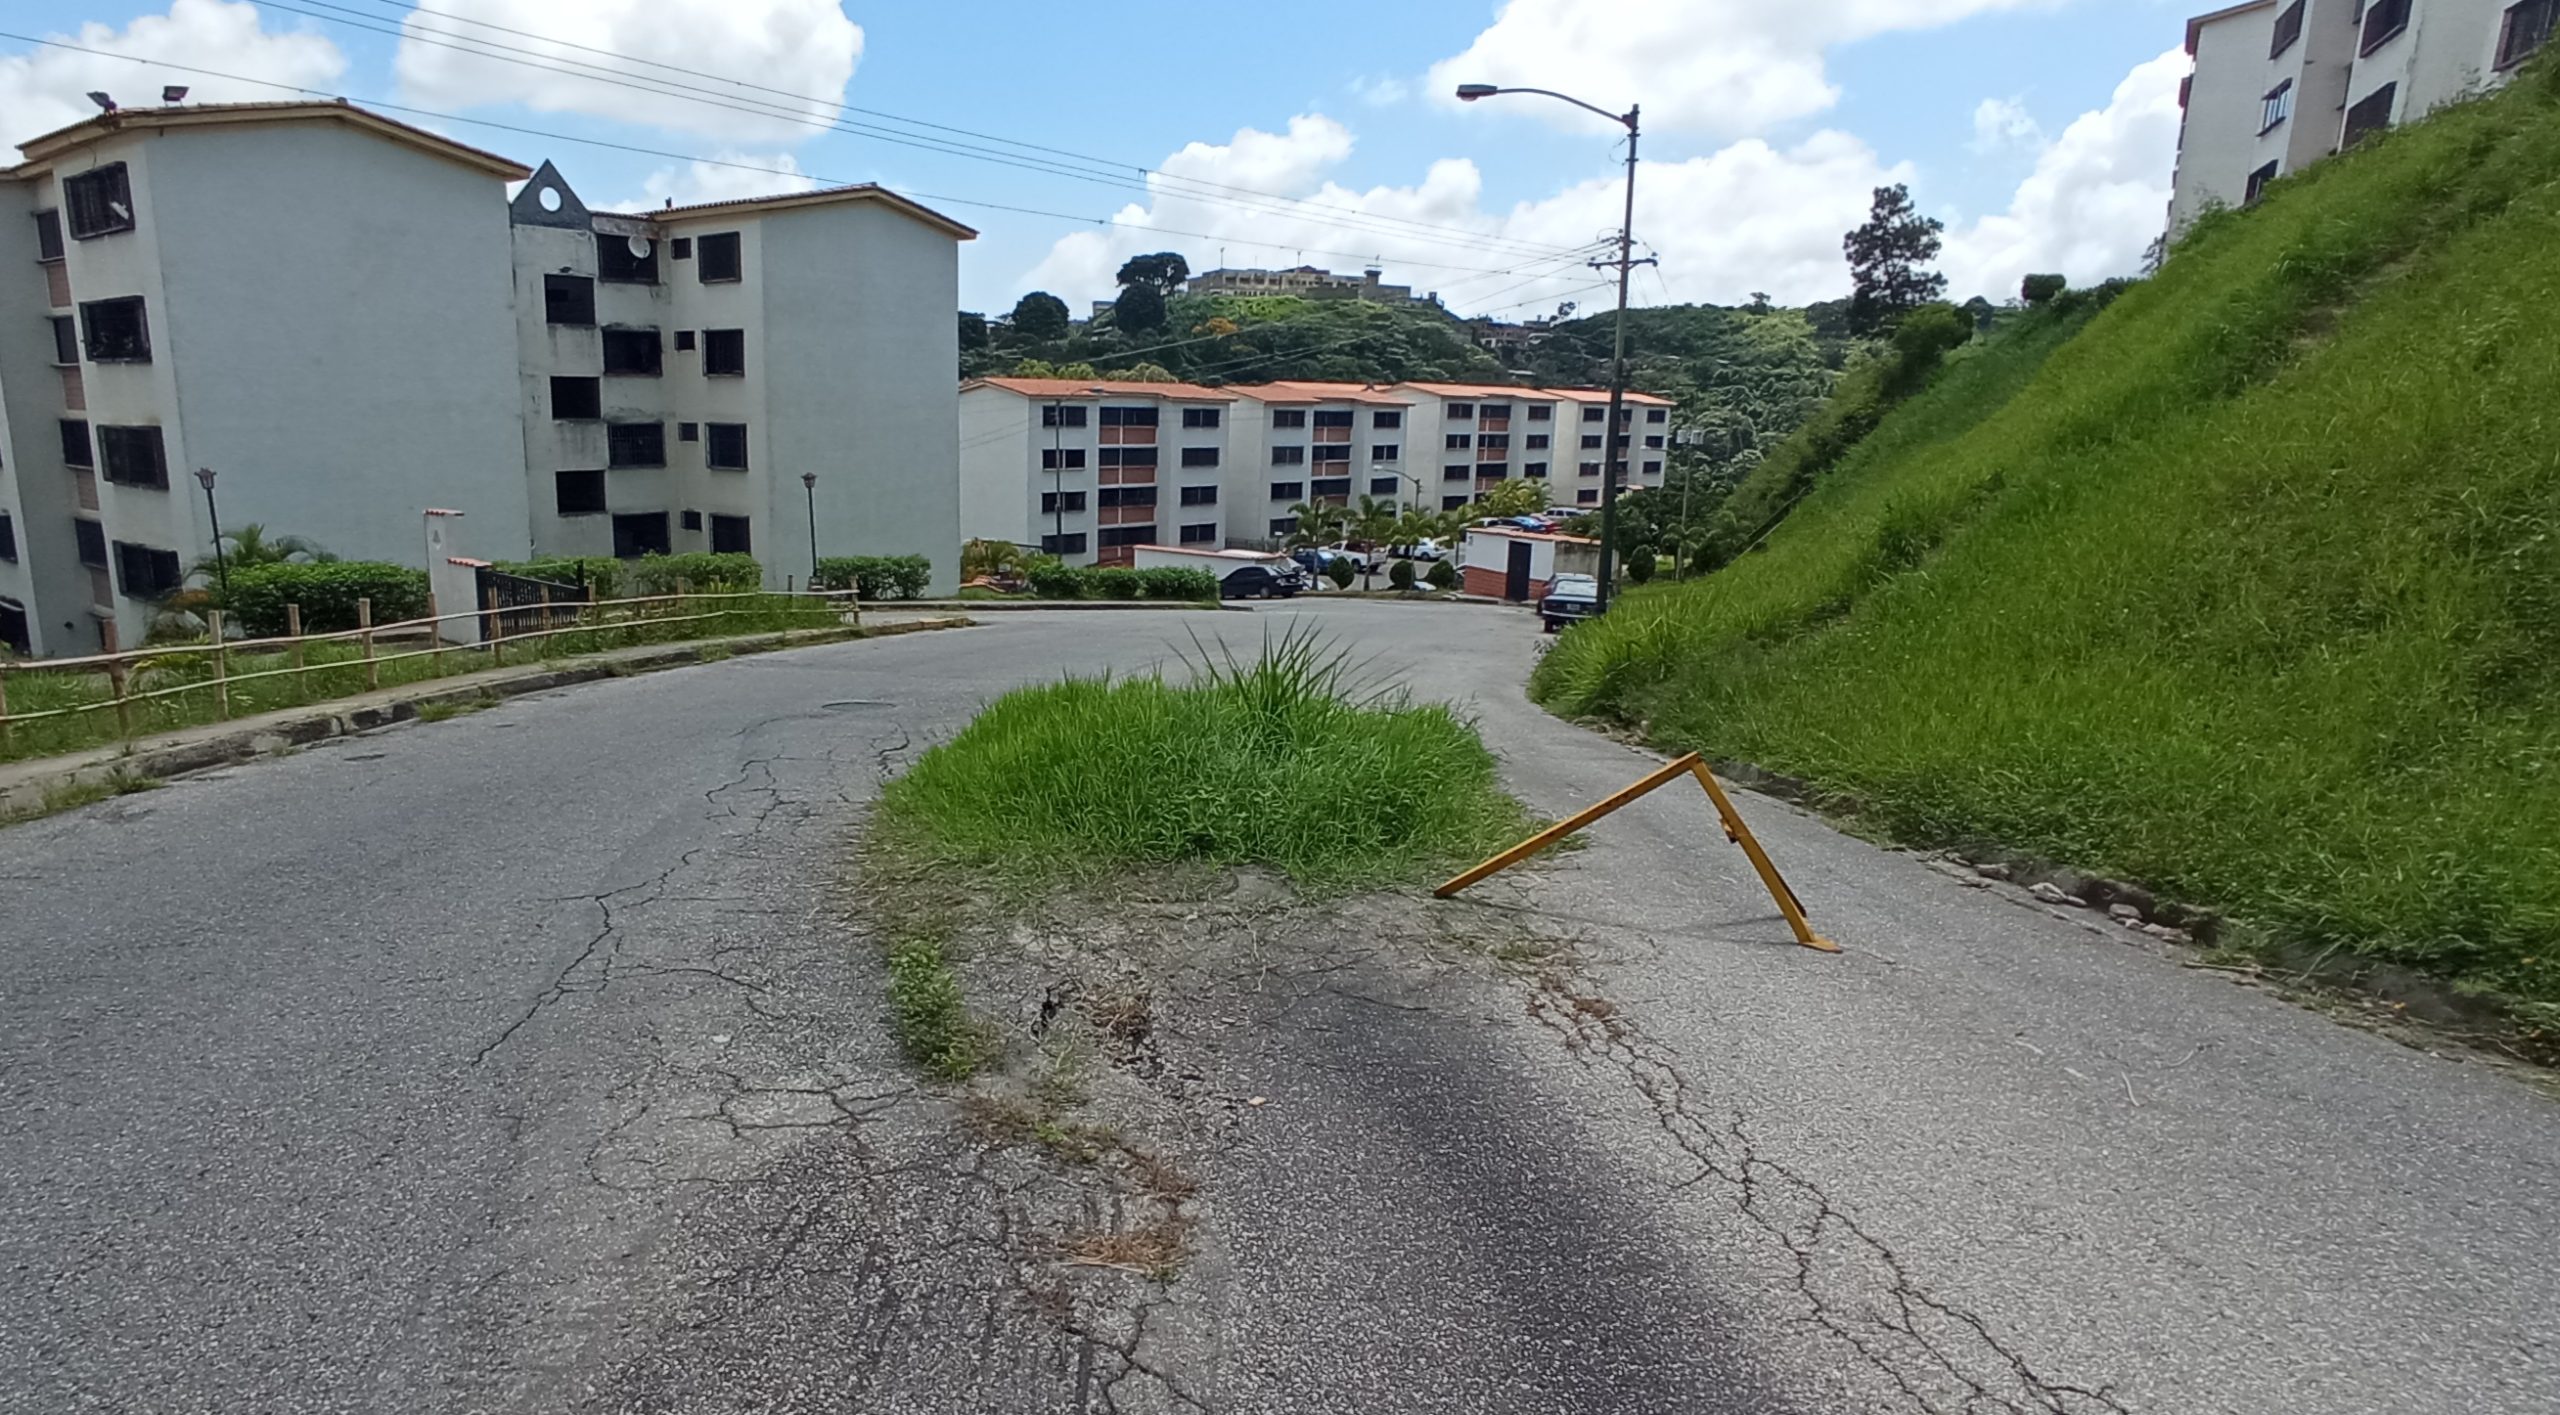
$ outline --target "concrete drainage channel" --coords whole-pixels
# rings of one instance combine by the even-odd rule
[[[152,741],[0,765],[0,826],[84,801],[420,718],[442,707],[465,708],[575,685],[767,652],[969,626],[973,621],[956,615],[899,621],[857,628],[788,631],[627,649],[559,664],[492,669],[249,718],[160,734]]]

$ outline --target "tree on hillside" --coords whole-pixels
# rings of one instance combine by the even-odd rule
[[[2030,306],[2040,306],[2048,303],[2063,293],[2068,288],[2067,277],[2061,274],[2028,274],[2021,283],[2021,299]]]
[[[1947,284],[1944,276],[1924,267],[1941,253],[1943,223],[1918,213],[1904,184],[1875,188],[1869,222],[1845,234],[1843,242],[1854,281],[1848,321],[1853,332],[1869,336],[1893,325],[1905,312],[1940,298]]]
[[[1749,303],[1746,307],[1749,312],[1755,315],[1767,315],[1773,312],[1772,296],[1765,292],[1755,291],[1751,293]]]
[[[1165,296],[1148,284],[1138,284],[1122,289],[1112,309],[1112,322],[1115,327],[1131,332],[1149,333],[1163,329],[1168,318]]]
[[[1033,291],[1021,297],[1014,309],[1012,319],[1014,330],[1023,338],[1044,342],[1063,338],[1071,327],[1068,307],[1062,299],[1045,291]]]
[[[1117,272],[1116,282],[1124,292],[1136,288],[1148,288],[1159,296],[1170,297],[1187,281],[1190,272],[1185,257],[1173,251],[1131,257]]]
[[[959,348],[965,351],[986,348],[991,340],[985,318],[981,315],[964,311],[959,313],[957,331]]]
[[[1041,359],[1023,359],[1014,366],[1009,376],[1019,378],[1069,379],[1089,380],[1101,377],[1092,364],[1084,362],[1054,363]]]
[[[1179,377],[1161,365],[1150,362],[1141,362],[1127,367],[1104,370],[1100,377],[1112,381],[1139,383],[1177,383],[1182,381]]]

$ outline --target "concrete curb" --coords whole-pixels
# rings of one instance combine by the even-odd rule
[[[967,626],[966,618],[943,618],[834,629],[781,631],[625,649],[560,663],[489,669],[226,722],[201,725],[128,743],[0,765],[0,822],[41,814],[64,793],[170,779],[275,754],[331,738],[349,736],[417,718],[421,707],[445,703],[484,703],[580,684],[752,654]]]
[[[1187,601],[1105,600],[924,600],[916,601],[865,601],[869,613],[894,613],[912,610],[929,610],[961,613],[1051,611],[1082,612],[1110,611],[1195,612],[1250,612],[1221,603],[1216,605]]]

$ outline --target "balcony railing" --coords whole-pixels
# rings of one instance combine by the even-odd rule
[[[1152,467],[1120,468],[1105,467],[1098,470],[1098,484],[1105,486],[1128,486],[1155,485],[1157,480],[1157,469]]]
[[[75,364],[61,366],[57,369],[61,376],[64,408],[68,411],[85,411],[85,385],[81,368]]]
[[[72,291],[65,262],[61,260],[43,262],[48,287],[49,307],[53,309],[70,309],[73,304]]]
[[[75,502],[79,510],[95,512],[100,509],[96,475],[93,468],[74,468],[73,473],[75,485]]]
[[[1157,428],[1146,426],[1128,426],[1106,425],[1099,429],[1099,444],[1103,446],[1152,446],[1157,444]]]

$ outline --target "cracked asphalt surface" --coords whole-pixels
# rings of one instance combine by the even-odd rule
[[[1228,1109],[1195,1261],[1112,1331],[1064,1319],[1029,1220],[1117,1221],[1056,1167],[975,1139],[901,1067],[881,1028],[879,972],[830,885],[860,805],[883,778],[1005,688],[1075,668],[1141,669],[1217,632],[1236,644],[1305,619],[1421,692],[1467,705],[1532,807],[1560,815],[1643,774],[1641,754],[1544,717],[1519,696],[1537,636],[1505,610],[1349,602],[1226,616],[1007,614],[978,629],[817,648],[593,685],[240,767],[0,832],[0,1188],[0,1411],[1321,1411],[2520,1412],[2560,1409],[2560,1108],[2485,1067],[2427,1056],[2162,959],[2121,931],[1966,884],[1762,798],[1738,798],[1841,957],[1797,951],[1699,797],[1667,790],[1592,830],[1590,848],[1486,885],[1447,916],[1547,930],[1576,943],[1576,966],[1530,974],[1415,963],[1388,945],[1304,960],[1298,984],[1215,995],[1214,1087],[1269,1103]]]

